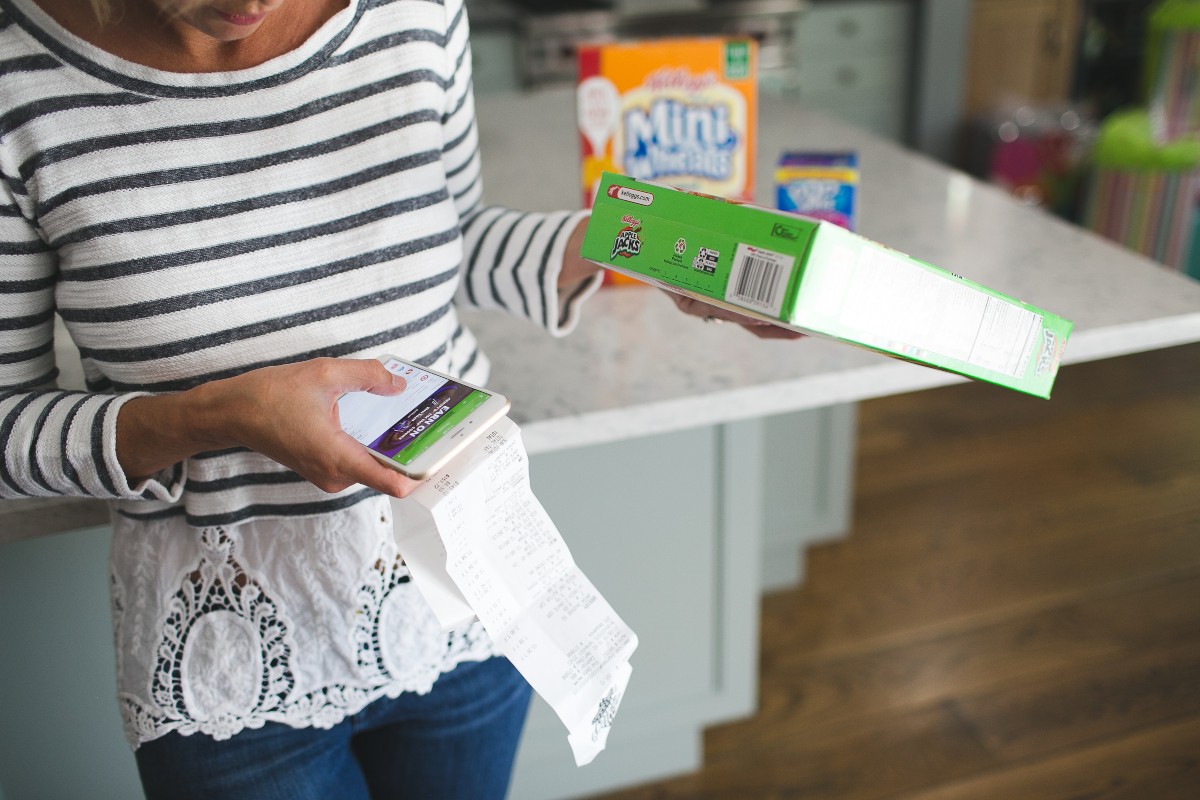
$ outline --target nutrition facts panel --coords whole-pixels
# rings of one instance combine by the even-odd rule
[[[836,318],[838,323],[883,344],[908,353],[919,350],[935,353],[1014,377],[1022,375],[1043,320],[1038,314],[980,291],[951,278],[927,270],[883,250],[870,246],[860,249],[856,260],[833,258],[819,276],[812,276],[820,287],[819,310]]]

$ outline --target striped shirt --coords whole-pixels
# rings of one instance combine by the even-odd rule
[[[446,634],[422,599],[395,546],[389,500],[362,487],[327,495],[269,459],[244,449],[201,454],[131,487],[115,458],[115,421],[122,404],[138,394],[181,390],[258,367],[324,356],[369,358],[385,351],[482,384],[487,362],[455,314],[456,305],[505,310],[561,335],[570,329],[595,279],[560,299],[556,285],[568,236],[581,213],[526,214],[483,206],[463,0],[353,0],[298,49],[255,68],[229,73],[175,74],[122,61],[71,36],[28,0],[0,0],[0,498],[73,494],[115,500],[110,579],[120,709],[133,746],[173,731],[223,739],[268,722],[327,728],[383,696],[430,691],[438,676],[461,662],[492,656],[494,645],[478,623]],[[56,310],[82,355],[87,392],[57,390],[53,334]]]
[[[269,459],[243,449],[200,454],[132,487],[115,459],[115,421],[123,402],[139,394],[177,391],[259,367],[321,357],[373,357],[385,351],[482,384],[488,367],[470,332],[459,324],[454,305],[501,309],[561,334],[570,328],[590,282],[573,297],[559,298],[556,285],[565,244],[579,213],[519,213],[482,205],[466,18],[461,0],[358,0],[330,20],[303,47],[250,69],[226,73],[169,73],[124,61],[71,36],[28,0],[0,0],[0,428],[3,432],[0,497],[71,495],[113,499],[120,514],[146,519],[181,514],[191,525],[225,525],[263,517],[308,516],[351,506],[372,493],[360,486],[329,496]],[[57,390],[53,329],[56,310],[82,355],[88,392]]]

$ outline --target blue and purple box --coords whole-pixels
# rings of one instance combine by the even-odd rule
[[[857,154],[852,152],[786,152],[780,160],[775,174],[777,209],[833,223],[850,231],[856,230],[857,193],[859,178]]]

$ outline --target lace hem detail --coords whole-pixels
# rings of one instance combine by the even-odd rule
[[[147,697],[124,691],[118,697],[127,739],[133,748],[174,730],[185,736],[201,732],[219,741],[272,721],[296,727],[330,728],[382,696],[395,697],[404,692],[429,693],[438,677],[465,661],[482,660],[495,654],[491,640],[478,622],[446,635],[412,584],[407,568],[390,542],[380,544],[378,556],[362,577],[355,595],[354,624],[349,634],[356,662],[353,682],[334,682],[309,691],[299,692],[293,667],[294,625],[285,617],[260,577],[249,574],[236,559],[237,529],[208,528],[199,532],[200,562],[182,578],[179,588],[166,604]],[[113,582],[114,628],[119,631],[124,609],[123,587]]]
[[[273,712],[256,713],[242,718],[225,717],[220,725],[164,715],[137,697],[122,693],[118,698],[126,737],[132,749],[174,731],[186,736],[201,733],[219,741],[228,739],[244,730],[261,728],[266,722],[277,722],[297,728],[310,727],[329,729],[356,714],[376,700],[386,697],[394,698],[407,691],[425,695],[432,689],[437,677],[467,661],[482,661],[496,654],[489,644],[476,652],[462,651],[457,658],[432,666],[434,678],[424,688],[406,685],[400,682],[368,688],[334,685],[308,694]]]

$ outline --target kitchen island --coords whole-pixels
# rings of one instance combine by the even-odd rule
[[[660,291],[640,288],[606,290],[588,302],[580,327],[568,339],[552,340],[530,325],[497,314],[464,314],[494,361],[491,387],[509,396],[532,458],[533,484],[583,568],[641,638],[630,689],[605,753],[589,768],[574,768],[560,723],[538,703],[518,760],[514,799],[575,796],[688,770],[699,763],[704,726],[754,712],[759,592],[800,579],[804,542],[845,532],[849,524],[855,401],[944,385],[962,379],[816,338],[793,342],[761,342],[733,326],[708,325],[680,314]],[[770,206],[773,163],[783,149],[857,150],[862,170],[860,231],[871,238],[1072,319],[1077,325],[1064,357],[1066,365],[1200,340],[1200,285],[892,143],[796,106],[763,102],[758,171],[760,202]],[[21,800],[31,779],[70,781],[96,797],[125,797],[136,784],[114,701],[106,590],[106,511],[102,504],[76,499],[0,503],[0,709],[0,797]],[[478,103],[487,201],[532,210],[575,206],[579,197],[573,92],[551,91],[530,95],[494,95]],[[65,385],[78,384],[70,347],[59,345]],[[1028,413],[1037,415],[1041,400],[1029,399]]]

